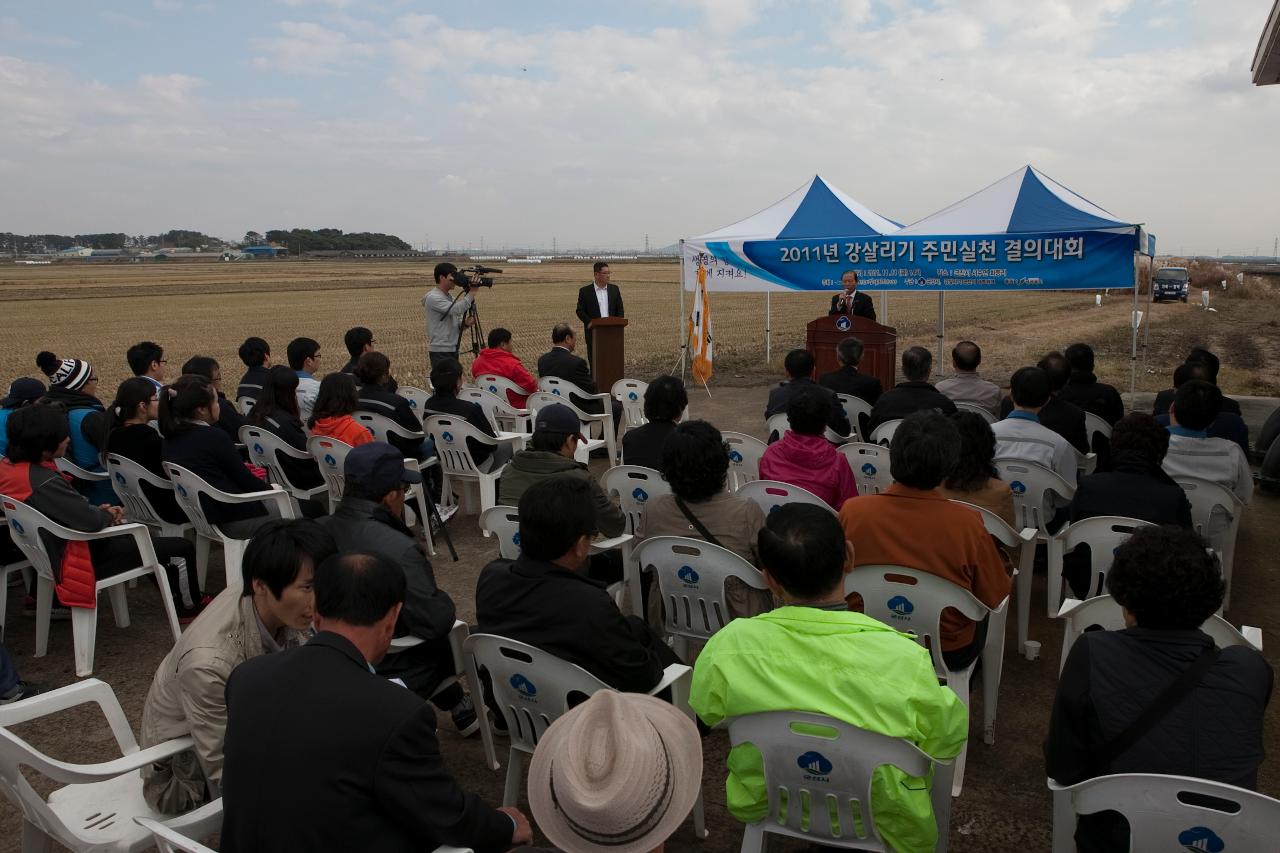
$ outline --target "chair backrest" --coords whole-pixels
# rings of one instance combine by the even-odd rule
[[[782,412],[766,418],[766,443],[771,443],[782,438],[785,433],[790,427],[788,418],[785,412]]]
[[[981,515],[984,526],[988,534],[1007,547],[1014,548],[1020,547],[1025,544],[1019,535],[1018,531],[1013,528],[998,515],[987,508],[958,499],[951,499],[951,503],[956,503],[977,511]]]
[[[410,407],[421,422],[426,415],[425,403],[432,395],[426,390],[412,386],[406,386],[402,385],[397,387],[396,393],[405,398],[408,402]]]
[[[120,498],[128,520],[155,526],[162,526],[166,524],[155,509],[140,485],[144,482],[157,489],[172,491],[174,487],[169,480],[158,477],[138,463],[117,454],[107,454],[106,460],[108,473],[111,478],[113,489]]]
[[[39,531],[43,529],[56,535],[55,531],[62,528],[37,510],[8,496],[0,495],[0,509],[3,513],[13,542],[22,552],[40,577],[51,580],[54,578],[50,558],[39,535]]]
[[[500,558],[509,560],[518,558],[521,552],[518,509],[513,506],[497,505],[482,511],[479,517],[479,526],[482,531],[492,534],[498,541]]]
[[[1255,792],[1222,783],[1186,777],[1149,774],[1118,774],[1091,779],[1064,790],[1055,790],[1054,830],[1055,840],[1061,831],[1068,840],[1075,826],[1074,815],[1113,810],[1123,815],[1129,826],[1131,850],[1140,853],[1175,850],[1199,851],[1250,851],[1273,850],[1280,832],[1280,801]],[[1066,798],[1070,808],[1058,809],[1059,798]],[[1059,827],[1069,820],[1071,827]]]
[[[389,436],[393,435],[399,438],[422,440],[425,436],[423,432],[409,431],[387,416],[377,413],[365,411],[357,411],[352,415],[356,421],[369,430],[375,440],[389,443]]]
[[[253,396],[242,396],[237,398],[236,403],[237,408],[244,417],[248,417],[251,413],[253,408],[257,401]]]
[[[500,397],[505,401],[509,401],[510,398],[506,396],[506,392],[512,392],[522,397],[529,393],[522,388],[516,383],[508,378],[494,374],[481,374],[475,378],[475,386],[483,389]]]
[[[576,394],[582,396],[591,396],[587,392],[571,381],[558,377],[548,376],[540,378],[538,382],[540,390],[551,394],[559,398],[566,398],[571,394]]]
[[[1059,533],[1063,554],[1071,552],[1078,546],[1085,545],[1089,547],[1091,569],[1089,587],[1089,596],[1101,595],[1105,590],[1105,578],[1113,562],[1115,552],[1138,528],[1156,526],[1149,522],[1128,517],[1110,516],[1099,516],[1073,522]]]
[[[869,440],[871,444],[889,445],[896,430],[901,423],[903,419],[892,419],[882,423],[873,430]]]
[[[890,467],[890,456],[888,447],[877,444],[858,442],[849,442],[841,445],[838,449],[845,457],[854,474],[859,495],[879,494],[887,489],[893,482]]]
[[[1217,483],[1199,478],[1179,477],[1175,479],[1183,490],[1190,504],[1194,527],[1199,534],[1209,540],[1214,549],[1221,553],[1224,536],[1229,536],[1230,540],[1234,541],[1240,520],[1242,505],[1232,491]]]
[[[252,463],[267,470],[269,481],[278,485],[298,498],[306,498],[307,490],[299,488],[290,481],[286,471],[280,463],[280,455],[300,459],[309,459],[310,455],[293,447],[276,435],[260,427],[249,425],[241,426],[238,434],[240,441],[245,447]]]
[[[583,434],[586,434],[587,425],[584,418],[590,417],[564,396],[558,396],[550,392],[540,390],[529,395],[526,401],[526,407],[536,420],[536,413],[548,405],[560,404],[565,405],[575,412],[583,422]]]
[[[502,411],[512,416],[514,412],[504,398],[478,387],[468,387],[458,391],[457,398],[478,404],[483,410],[490,426],[497,432],[500,428],[498,413]]]
[[[1091,412],[1085,411],[1085,425],[1088,438],[1088,443],[1090,447],[1094,447],[1094,438],[1095,434],[1101,434],[1109,441],[1111,437],[1112,427],[1101,417]]]
[[[649,384],[638,380],[624,378],[615,382],[611,389],[612,396],[622,404],[625,428],[634,428],[647,423],[644,413],[644,396]]]
[[[82,468],[67,457],[57,457],[55,461],[56,466],[60,472],[66,473],[76,479],[88,482],[101,482],[109,479],[109,474],[105,471],[92,471]]]
[[[994,424],[997,420],[990,410],[985,407],[975,403],[967,401],[953,401],[957,410],[971,412],[979,415],[985,419],[988,424]]]
[[[724,593],[725,579],[735,577],[755,589],[767,589],[762,573],[741,557],[727,549],[698,540],[683,537],[661,536],[644,540],[634,553],[641,568],[651,567],[655,570],[662,597],[666,631],[670,634],[701,640],[707,639],[731,620]]]
[[[735,490],[748,482],[759,479],[759,463],[768,446],[765,442],[744,433],[725,431],[721,436],[728,448],[730,481],[727,486],[731,490]]]
[[[164,462],[164,467],[173,485],[176,500],[195,528],[202,536],[222,542],[225,538],[207,518],[200,500],[200,495],[204,495],[214,502],[224,493],[216,489],[190,470],[172,463]]]
[[[1052,493],[1068,499],[1074,495],[1074,488],[1055,472],[1037,463],[1008,457],[998,457],[993,460],[1001,479],[1009,484],[1013,497],[1018,527],[1036,527],[1043,535],[1047,535],[1047,524],[1051,519],[1046,517],[1045,504],[1046,493]]]
[[[731,745],[752,743],[761,755],[769,809],[762,823],[766,832],[869,850],[889,850],[876,828],[871,784],[877,767],[892,765],[912,777],[927,778],[932,762],[930,757],[906,740],[869,731],[823,715],[793,711],[777,711],[734,718],[727,723]]]
[[[861,424],[864,418],[869,417],[872,409],[872,405],[858,396],[836,393],[836,397],[840,401],[845,414],[848,418],[853,429],[861,436]]]
[[[607,492],[617,497],[620,507],[627,517],[627,532],[639,536],[644,536],[643,518],[646,505],[651,499],[660,495],[671,494],[670,486],[658,471],[643,466],[629,465],[619,465],[607,470],[601,478],[601,486]]]
[[[354,448],[343,442],[329,437],[313,436],[307,440],[308,450],[316,461],[328,488],[331,506],[336,507],[341,500],[345,486],[345,461],[347,454]]]
[[[437,415],[429,415],[425,423],[427,432],[433,440],[442,469],[447,475],[476,475],[479,471],[468,447],[469,440],[493,446],[497,444],[496,440],[486,435],[464,419],[450,415]]]
[[[164,822],[148,818],[135,817],[134,822],[150,831],[159,853],[217,853],[197,840],[209,837],[219,832],[222,824],[222,799],[218,798],[193,811]]]
[[[822,507],[834,512],[826,502],[811,492],[801,487],[779,481],[767,480],[754,480],[744,484],[736,490],[736,495],[756,502],[767,515],[787,503],[804,503]]]
[[[978,621],[992,611],[967,590],[937,576],[917,569],[888,565],[867,565],[857,567],[845,577],[844,591],[846,595],[858,593],[863,601],[863,613],[901,631],[913,634],[919,644],[929,647],[938,675],[945,678],[952,674],[942,658],[941,637],[941,620],[943,609],[955,609],[970,620]]]

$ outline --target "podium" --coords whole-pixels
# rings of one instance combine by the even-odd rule
[[[846,337],[856,337],[864,344],[864,352],[858,367],[860,373],[878,378],[886,391],[896,384],[897,359],[896,354],[897,330],[862,317],[842,315],[830,315],[817,318],[806,325],[806,349],[814,357],[817,375],[837,370],[840,366],[835,346]]]
[[[628,320],[620,317],[605,317],[592,320],[588,326],[592,338],[590,359],[593,378],[599,391],[606,393],[610,392],[614,383],[624,377],[624,329],[628,324]]]

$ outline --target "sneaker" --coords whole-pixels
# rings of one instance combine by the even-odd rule
[[[473,735],[479,731],[480,723],[471,696],[467,694],[450,712],[453,723],[459,735],[465,738]]]
[[[46,688],[42,685],[24,681],[19,681],[17,685],[4,695],[0,695],[0,705],[5,705],[19,701],[46,692]]]

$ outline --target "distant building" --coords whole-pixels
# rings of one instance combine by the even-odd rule
[[[257,246],[247,246],[240,249],[241,253],[252,258],[275,258],[282,252],[275,247],[266,245],[259,245]]]

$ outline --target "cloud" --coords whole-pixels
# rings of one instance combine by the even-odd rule
[[[250,43],[260,53],[249,61],[251,66],[259,70],[272,70],[307,75],[327,75],[347,72],[372,57],[375,51],[372,45],[352,40],[346,33],[312,22],[285,21],[278,24],[279,36],[255,38]]]
[[[40,46],[59,47],[73,47],[80,43],[74,39],[61,34],[49,34],[33,32],[24,27],[17,18],[10,16],[0,17],[0,41],[14,42]]]

